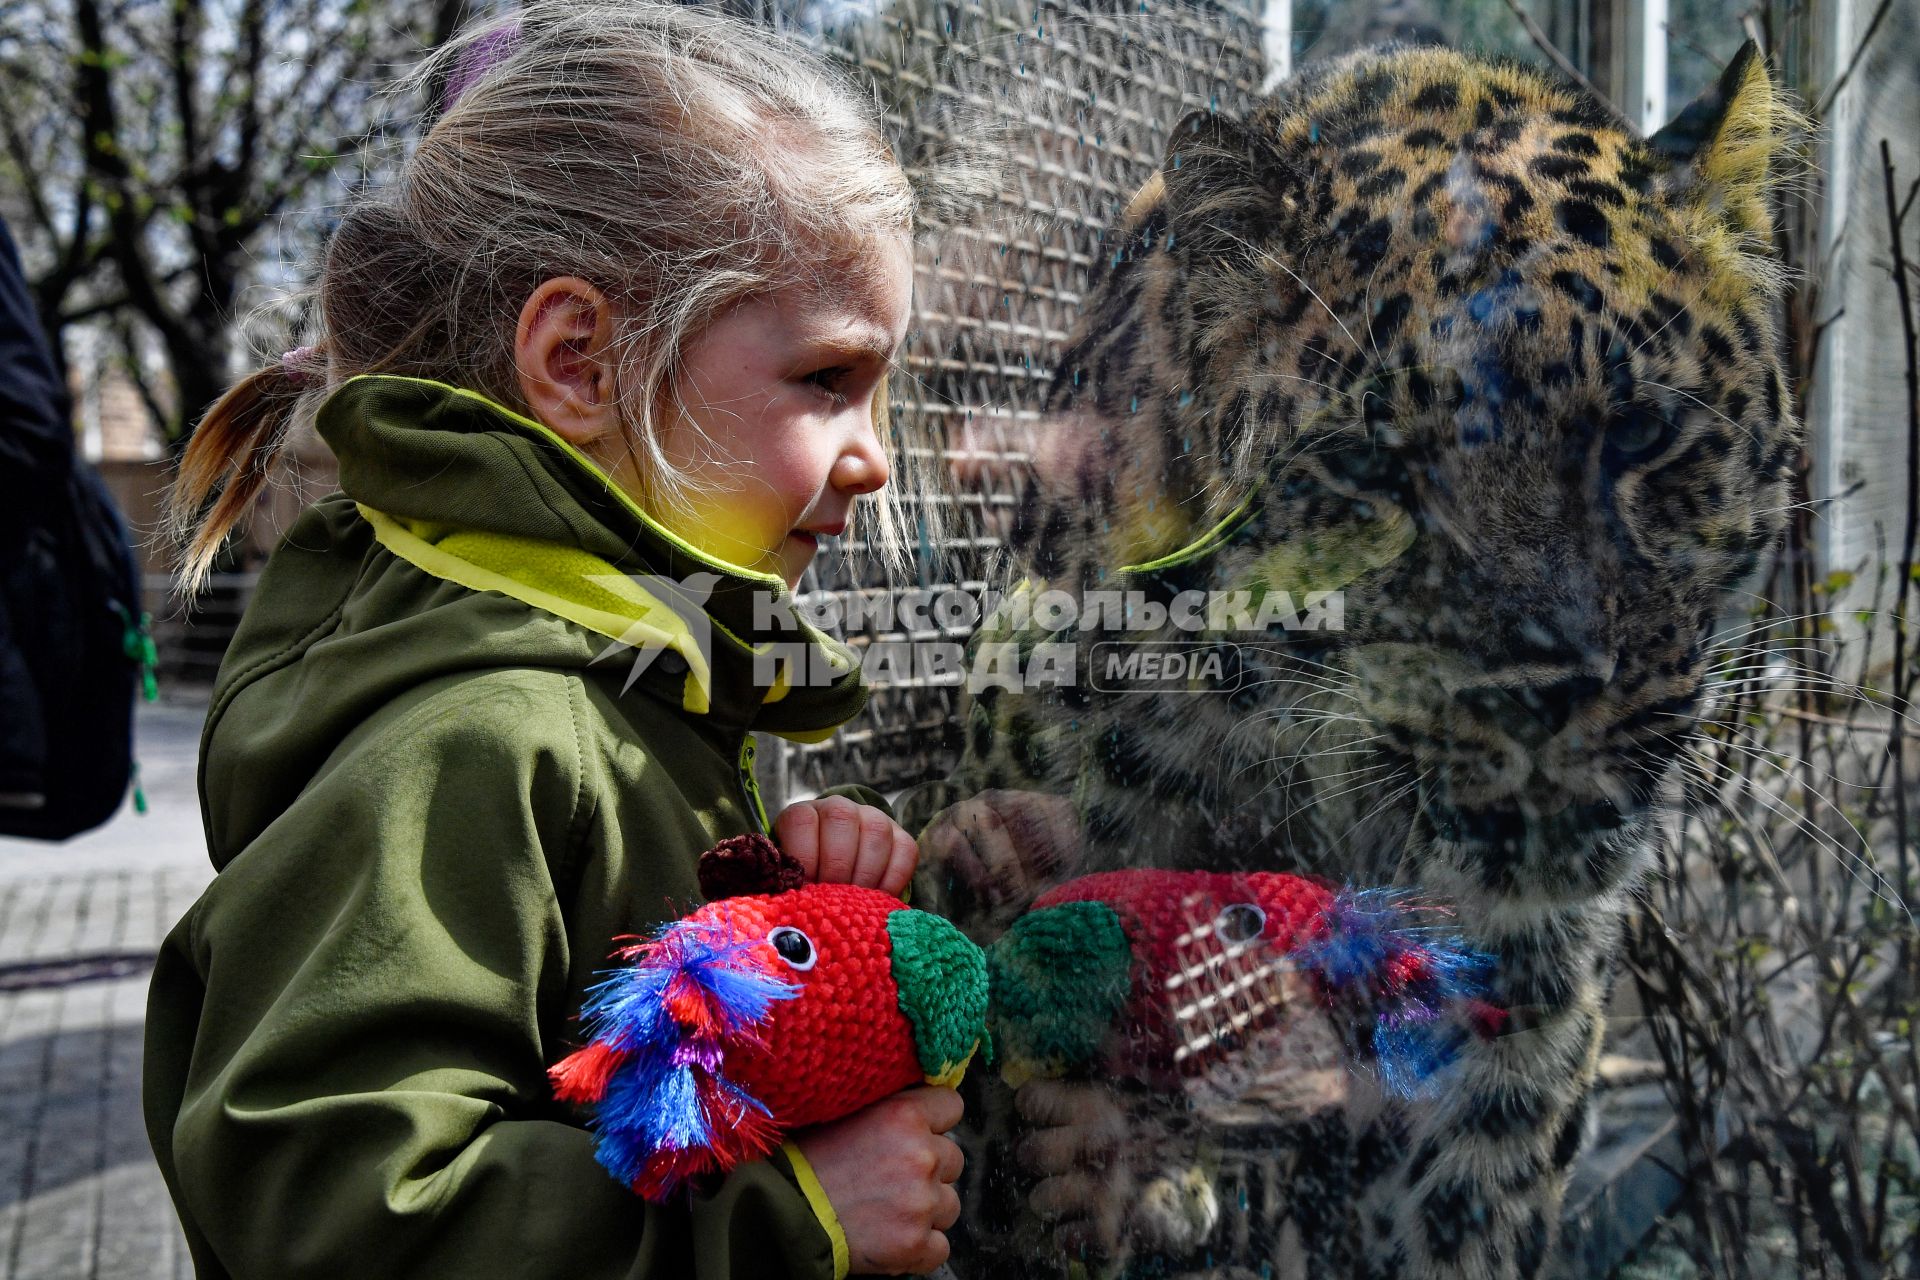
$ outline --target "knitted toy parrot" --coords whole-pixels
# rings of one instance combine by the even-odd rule
[[[838,1119],[910,1085],[956,1084],[986,1034],[987,974],[984,955],[952,925],[880,891],[851,885],[806,883],[801,866],[762,835],[732,838],[701,856],[700,883],[709,904],[614,954],[627,964],[591,989],[582,1014],[591,1040],[548,1071],[557,1098],[595,1105],[596,1155],[614,1177],[648,1200],[663,1201],[694,1178],[769,1154],[788,1130]]]
[[[987,951],[992,995],[989,1026],[1004,1078],[1016,1086],[1030,1078],[1088,1070],[1165,1089],[1199,1073],[1289,1014],[1288,975],[1297,972],[1343,1033],[1341,1037],[1393,1094],[1415,1097],[1455,1055],[1466,1034],[1498,1024],[1499,1012],[1479,998],[1488,961],[1427,923],[1401,890],[1333,890],[1299,876],[1260,872],[1240,874],[1138,869],[1094,874],[1065,883],[1039,898]]]

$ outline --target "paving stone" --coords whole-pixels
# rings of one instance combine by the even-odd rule
[[[0,1043],[50,1034],[55,1028],[60,1005],[58,989],[39,989],[10,993],[0,997]]]
[[[15,1096],[0,1095],[0,1206],[9,1206],[21,1200],[31,1157],[32,1120],[39,1101],[31,1093]]]
[[[0,964],[17,962],[31,955],[47,916],[47,905],[55,890],[55,883],[52,879],[38,882],[16,883],[11,885],[4,922],[0,922]]]
[[[0,998],[0,1280],[92,1280],[96,1277],[170,1277],[190,1272],[179,1227],[146,1141],[139,1096],[146,975],[10,993]]]
[[[35,959],[75,954],[85,936],[88,922],[87,902],[92,886],[89,877],[69,876],[52,881],[33,937],[28,944],[28,958]]]
[[[15,881],[0,886],[0,964],[6,963],[13,957],[16,947],[24,951],[25,920],[27,912],[26,904],[29,897],[42,891],[44,886],[40,883]]]
[[[110,967],[74,963],[102,957],[151,955],[213,877],[204,850],[192,775],[201,707],[165,705],[140,710],[141,763],[153,812],[143,817],[126,808],[108,825],[59,846],[0,838],[0,968],[11,981],[0,993],[0,1280],[189,1280],[192,1269],[182,1233],[146,1141],[140,1091],[147,970],[109,980]]]
[[[91,1276],[98,1206],[94,1186],[81,1183],[9,1208],[0,1222],[0,1240],[6,1241],[5,1274],[8,1280],[76,1280]]]
[[[110,1168],[102,1177],[103,1198],[102,1229],[95,1264],[94,1280],[170,1280],[173,1276],[190,1272],[185,1241],[157,1168],[131,1163]]]
[[[121,950],[126,945],[129,919],[132,907],[132,875],[128,870],[102,874],[94,879],[96,900],[95,907],[99,914],[95,931],[107,950]]]

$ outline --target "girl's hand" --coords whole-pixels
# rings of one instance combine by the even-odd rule
[[[1014,1104],[1029,1128],[1014,1150],[1019,1161],[1039,1179],[1029,1195],[1029,1206],[1052,1224],[1054,1243],[1063,1254],[1091,1262],[1123,1263],[1137,1252],[1179,1255],[1189,1254],[1204,1244],[1222,1216],[1218,1196],[1191,1148],[1193,1138],[1168,1129],[1166,1114],[1153,1108],[1142,1114],[1129,1110],[1129,1099],[1119,1091],[1099,1082],[1034,1080],[1018,1089]]]
[[[945,1134],[959,1123],[964,1108],[958,1092],[948,1088],[920,1087],[903,1091],[836,1122],[812,1129],[792,1138],[811,1165],[843,1229],[853,1274],[924,1274],[946,1263],[951,1248],[945,1233],[957,1220],[962,1206],[954,1185],[965,1163],[960,1147]]]
[[[898,897],[912,879],[919,855],[915,840],[882,811],[844,797],[832,796],[791,805],[779,814],[773,825],[773,836],[780,847],[802,865],[810,882],[853,884],[878,889]]]
[[[916,903],[963,923],[968,934],[983,942],[998,937],[1037,897],[1079,873],[1087,852],[1078,809],[1071,798],[1044,793],[1009,790],[987,790],[945,809],[931,820],[922,838],[929,864],[929,875],[916,890]]]

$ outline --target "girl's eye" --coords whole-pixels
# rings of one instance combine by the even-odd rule
[[[788,926],[774,928],[767,936],[767,940],[781,959],[790,967],[799,971],[811,970],[817,962],[817,953],[811,940],[804,932]]]
[[[1265,911],[1253,903],[1235,903],[1223,908],[1216,917],[1214,924],[1215,933],[1224,941],[1231,944],[1249,943],[1256,940],[1262,935],[1266,921]]]
[[[804,381],[835,398],[844,398],[854,373],[853,367],[845,365],[836,365],[816,371],[805,376]]]

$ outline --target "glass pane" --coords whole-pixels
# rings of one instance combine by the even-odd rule
[[[1573,1275],[1607,1275],[1637,1243],[1684,1187],[1661,1171],[1685,1157],[1706,1183],[1745,1176],[1714,1148],[1650,1147],[1725,1063],[1703,1063],[1730,982],[1757,1045],[1780,921],[1819,902],[1828,946],[1880,911],[1890,940],[1891,809],[1854,793],[1874,772],[1848,717],[1878,716],[1858,655],[1804,616],[1825,606],[1802,560],[1769,558],[1798,500],[1787,313],[1761,260],[1771,176],[1750,174],[1760,197],[1654,181],[1663,162],[1557,77],[1548,45],[1603,87],[1617,82],[1625,7],[1571,0],[1527,6],[1538,33],[1489,3],[1293,6],[1296,77],[1263,106],[1253,5],[899,5],[819,29],[881,88],[912,164],[932,174],[957,140],[984,139],[995,182],[983,204],[940,217],[920,246],[918,313],[895,409],[900,445],[938,464],[914,602],[895,595],[856,557],[823,559],[811,589],[866,654],[905,654],[876,666],[873,708],[837,743],[798,749],[801,784],[883,779],[923,846],[914,902],[947,913],[995,955],[995,1056],[968,1079],[966,1204],[952,1270],[971,1276],[1538,1274],[1551,1235]],[[1676,5],[1669,114],[1711,81],[1740,40],[1736,13]],[[1349,74],[1326,70],[1337,57],[1394,37],[1418,48]],[[1711,1097],[1691,1137],[1716,1143]]]

